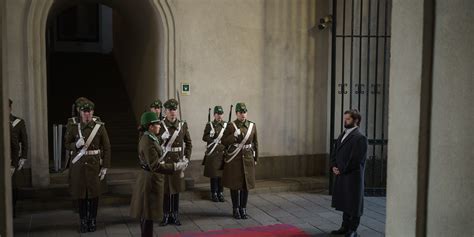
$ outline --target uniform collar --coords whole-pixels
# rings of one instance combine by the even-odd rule
[[[81,127],[85,128],[88,127],[93,128],[95,125],[95,121],[91,120],[90,122],[86,124],[81,121],[81,123],[80,121]]]
[[[170,127],[173,127],[178,128],[179,124],[179,120],[177,119],[173,122],[172,122],[169,120],[165,118],[165,120],[164,120],[166,125]]]
[[[250,122],[248,119],[243,122],[239,121],[241,120],[236,119],[234,122],[238,128],[241,128],[243,126],[247,128],[249,128]]]
[[[215,125],[221,125],[223,128],[224,122],[224,120],[223,120],[219,122],[216,120],[214,120],[213,123]]]
[[[151,133],[148,131],[147,130],[144,134],[153,140],[157,142],[159,141],[155,134]]]

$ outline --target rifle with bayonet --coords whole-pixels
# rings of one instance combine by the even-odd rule
[[[182,111],[181,109],[182,105],[180,99],[179,90],[175,91],[177,92],[177,98],[179,106],[178,105],[179,111],[179,119],[182,120]],[[184,141],[182,142],[181,151],[182,153],[180,161],[184,161],[184,156],[185,146]],[[180,175],[181,178],[184,178],[184,170],[181,170]]]

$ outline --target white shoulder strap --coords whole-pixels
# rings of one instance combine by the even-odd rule
[[[18,119],[18,118],[14,120],[12,124],[12,126],[13,128],[18,125],[21,121],[21,119]]]
[[[83,138],[81,127],[81,123],[78,123],[78,133],[80,138]]]
[[[100,124],[96,124],[93,129],[84,146],[86,150],[87,148],[88,150],[88,148],[92,142],[96,135],[98,131],[101,126]]]
[[[167,133],[169,133],[169,131],[164,121],[164,118],[161,122],[162,125]]]
[[[209,122],[211,129],[211,133],[215,133],[215,131],[214,127],[212,123],[212,122],[213,121]]]
[[[224,121],[224,125],[220,132],[218,136],[212,143],[207,146],[208,148],[212,146],[214,147],[208,152],[210,153],[206,153],[206,157],[207,156],[211,155],[213,151],[214,151],[217,146],[221,141],[222,138],[227,125],[226,121],[225,123]]]
[[[235,150],[232,153],[228,154],[232,157],[227,160],[224,161],[227,163],[228,163],[232,161],[242,149],[245,144],[249,138],[252,132],[254,125],[254,123],[250,123],[249,129],[248,130],[243,140],[242,141]],[[235,127],[235,124],[234,125]]]
[[[172,146],[179,134],[181,130],[182,125],[181,121],[178,126],[178,129],[174,132],[172,136],[168,142],[164,150],[165,150],[162,156],[161,156],[159,161],[161,162],[165,157],[169,151],[170,151]]]
[[[86,142],[84,146],[72,161],[73,164],[80,160],[85,153],[95,137],[98,131],[101,126],[101,124],[96,124],[93,129]],[[80,123],[79,125],[79,132],[80,130]]]

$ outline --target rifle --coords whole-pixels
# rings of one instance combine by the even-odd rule
[[[233,104],[231,104],[229,112],[228,124],[230,124],[232,120],[232,116]],[[219,168],[219,170],[223,170],[224,168],[224,164],[225,166],[224,158],[221,162],[221,164]],[[226,150],[230,149],[228,148],[230,147],[226,147]],[[227,150],[225,153],[227,154]]]
[[[182,120],[182,112],[181,108],[182,104],[181,103],[179,94],[179,90],[177,90],[177,98],[179,106],[178,105],[179,109],[179,112],[180,120]],[[185,145],[183,140],[182,144],[181,149],[182,147],[182,157],[184,157],[184,151]],[[184,170],[181,170],[180,175],[181,178],[184,178]],[[180,161],[183,161],[183,159],[180,159]]]
[[[228,123],[230,123],[232,118],[232,114],[233,104],[230,106],[229,115]]]
[[[208,122],[212,121],[211,120],[211,108],[209,108],[208,113]]]
[[[179,119],[182,120],[182,113],[181,106],[182,108],[181,104],[179,92],[179,90],[177,90],[177,98],[179,106],[178,109],[179,107],[179,117],[180,115]]]
[[[71,117],[75,117],[76,115],[76,107],[74,102],[72,105]]]

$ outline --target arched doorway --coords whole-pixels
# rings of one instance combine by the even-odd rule
[[[127,47],[135,48],[134,43],[125,37],[122,32],[127,31],[127,19],[116,11],[109,7],[98,3],[86,3],[82,2],[72,6],[67,5],[50,13],[47,28],[47,55],[48,115],[49,141],[50,151],[59,146],[63,139],[52,132],[55,125],[65,124],[68,117],[77,116],[72,104],[77,97],[86,97],[93,101],[96,106],[95,115],[106,124],[113,152],[112,167],[134,167],[136,162],[136,149],[137,145],[136,132],[136,120],[126,84],[131,85],[123,75],[129,69],[126,61],[119,65],[120,60],[125,61],[119,51],[128,50],[118,43],[118,49],[114,49],[114,39],[127,41]],[[50,152],[50,167],[54,164],[54,171],[61,170],[65,166],[64,162],[52,162],[61,159],[60,152]],[[150,68],[141,73],[154,74],[155,68]]]
[[[47,138],[49,133],[48,125],[56,121],[49,121],[49,117],[59,120],[60,115],[55,115],[56,103],[50,104],[51,100],[63,100],[67,107],[66,117],[70,116],[71,110],[70,106],[72,102],[69,97],[55,96],[48,97],[49,93],[47,62],[48,54],[52,51],[47,51],[48,39],[51,35],[47,30],[52,21],[59,13],[81,3],[96,4],[104,4],[112,9],[112,14],[120,26],[114,31],[114,43],[112,51],[116,66],[116,72],[122,79],[122,92],[127,94],[129,101],[127,114],[132,116],[131,120],[136,119],[150,101],[156,98],[166,98],[175,87],[174,68],[174,28],[171,20],[172,16],[170,6],[164,1],[156,0],[128,1],[123,0],[117,1],[78,1],[51,0],[42,2],[31,1],[26,12],[26,44],[28,61],[26,82],[30,96],[26,104],[31,115],[32,126],[31,124],[32,184],[37,187],[49,185],[50,152]],[[110,104],[110,99],[118,95],[111,95],[102,100],[100,107],[109,109],[109,117],[113,115],[120,110]],[[62,102],[57,102],[58,108],[62,112]],[[99,93],[100,90],[94,89],[94,93]],[[106,83],[105,87],[111,87]],[[65,117],[62,123],[66,122]],[[71,65],[62,61],[66,65]],[[116,103],[119,107],[121,103]],[[131,159],[135,159],[135,154]]]

